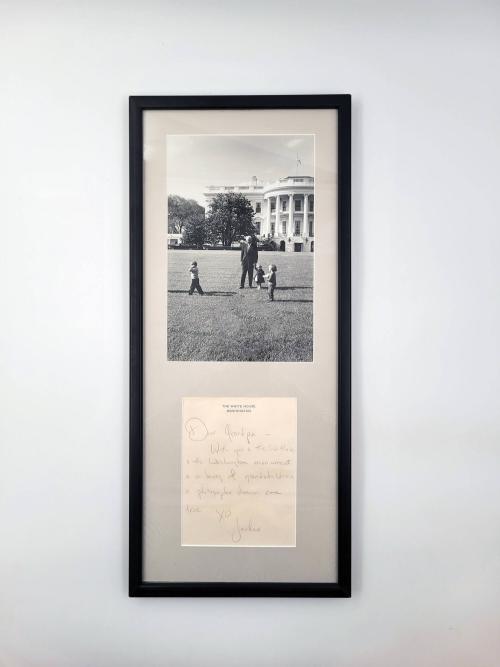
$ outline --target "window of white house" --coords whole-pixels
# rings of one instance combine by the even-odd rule
[[[300,229],[301,225],[301,221],[298,219],[296,219],[295,222],[295,228],[294,232],[295,236],[299,236],[301,232]]]
[[[285,235],[286,235],[286,221],[283,221],[282,224],[282,234]]]
[[[314,228],[313,221],[311,220],[309,220],[309,236],[312,237],[314,236]]]
[[[301,200],[297,199],[295,201],[295,211],[300,212],[301,210]]]
[[[271,212],[275,211],[276,206],[276,202],[275,201],[271,201]]]
[[[256,213],[261,213],[261,204],[262,203],[258,202],[256,204]]]
[[[311,197],[309,200],[309,211],[312,212],[314,211],[314,197]]]
[[[275,232],[275,223],[273,223],[275,222],[271,223],[271,236],[274,236]]]
[[[287,210],[287,202],[288,201],[284,200],[282,202],[282,211],[286,212]]]
[[[261,225],[260,221],[255,221],[256,233],[259,234],[260,234],[260,231]]]

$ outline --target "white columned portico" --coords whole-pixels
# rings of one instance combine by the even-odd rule
[[[274,236],[277,237],[279,233],[280,215],[280,194],[276,195],[275,221],[275,225]]]
[[[294,216],[293,205],[294,203],[293,194],[289,194],[289,206],[288,227],[287,234],[289,237],[293,236],[293,214]]]
[[[308,194],[305,194],[304,197],[304,217],[303,215],[304,225],[302,231],[302,235],[305,236],[308,234],[308,212],[309,214],[308,207]]]

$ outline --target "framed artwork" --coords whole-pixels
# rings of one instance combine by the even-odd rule
[[[129,596],[297,596],[350,597],[351,560],[350,459],[350,95],[281,96],[130,97],[130,433]]]

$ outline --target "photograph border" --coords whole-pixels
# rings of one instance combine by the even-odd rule
[[[204,96],[130,96],[129,101],[129,171],[130,231],[130,353],[129,418],[129,597],[151,597],[174,596],[205,597],[215,596],[242,597],[268,596],[273,597],[350,597],[351,593],[351,248],[350,234],[351,178],[351,96],[345,94],[333,95]],[[329,109],[338,111],[338,286],[337,290],[338,304],[337,322],[338,386],[337,402],[338,424],[337,491],[338,535],[338,580],[334,582],[145,582],[143,576],[143,475],[144,471],[143,414],[143,268],[144,215],[143,210],[143,112],[153,110],[259,110],[264,109]]]

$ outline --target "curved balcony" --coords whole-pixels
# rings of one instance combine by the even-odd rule
[[[263,193],[266,198],[278,195],[310,194],[314,192],[314,177],[310,176],[287,176],[265,186]]]

